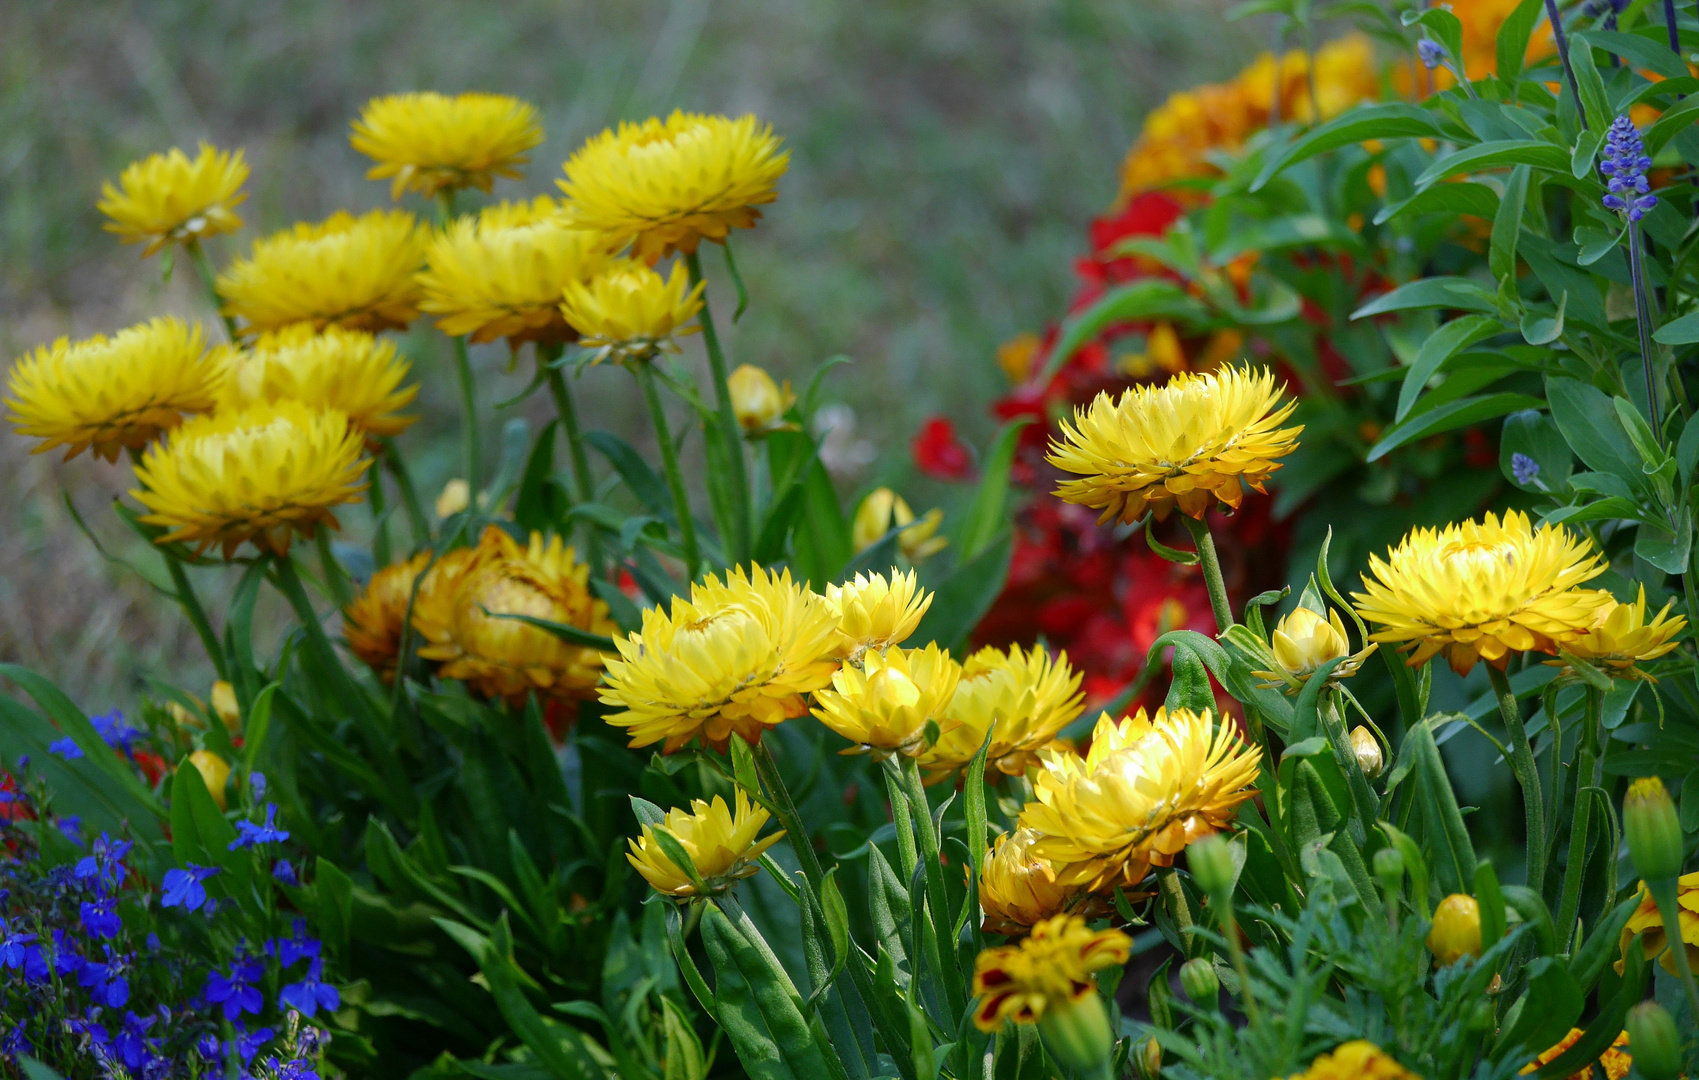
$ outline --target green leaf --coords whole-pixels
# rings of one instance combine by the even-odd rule
[[[1671,140],[1691,126],[1699,115],[1699,98],[1688,97],[1664,111],[1656,121],[1642,134],[1647,154],[1655,157]],[[1674,58],[1673,54],[1664,49],[1657,49],[1661,56]]]
[[[618,653],[613,639],[578,627],[530,615],[492,612],[486,607],[480,606],[480,611],[490,619],[518,621],[542,630],[570,644],[583,646],[609,653]]]
[[[1489,171],[1520,165],[1527,165],[1568,175],[1572,156],[1564,147],[1541,140],[1495,140],[1460,149],[1435,162],[1416,178],[1415,184],[1419,188],[1462,174]]]
[[[1037,385],[1044,386],[1078,349],[1111,325],[1122,322],[1166,318],[1182,321],[1194,321],[1206,314],[1203,306],[1172,281],[1161,278],[1146,278],[1112,288],[1089,306],[1065,320],[1043,371],[1032,381]]]
[[[103,771],[134,804],[138,812],[131,823],[145,839],[159,839],[158,823],[165,815],[164,807],[131,768],[103,739],[80,709],[51,681],[31,670],[15,664],[0,664],[0,678],[7,678],[21,686],[56,723],[63,734],[70,737],[91,764]]]
[[[264,687],[255,698],[249,710],[244,737],[244,774],[251,774],[260,762],[271,722],[273,699],[281,687],[280,683],[273,682]]]
[[[717,1016],[750,1080],[838,1080],[844,1076],[841,1061],[818,1041],[803,1013],[801,1001],[789,979],[760,943],[746,935],[755,932],[744,918],[735,926],[716,903],[705,900],[701,922],[702,942],[717,977],[715,996]]]
[[[1401,385],[1395,416],[1396,421],[1403,421],[1428,383],[1446,361],[1463,349],[1502,331],[1502,325],[1496,318],[1480,315],[1465,315],[1445,323],[1423,342]],[[1506,207],[1513,201],[1507,194]]]
[[[1699,342],[1699,310],[1672,320],[1661,327],[1653,335],[1654,340],[1660,343],[1674,346]],[[1699,105],[1699,97],[1691,100]]]
[[[1578,135],[1576,145],[1571,155],[1570,172],[1575,179],[1584,179],[1592,174],[1598,150],[1603,142],[1603,134],[1593,130],[1585,130]]]
[[[1488,260],[1490,272],[1501,280],[1515,277],[1517,241],[1521,228],[1521,221],[1528,192],[1531,169],[1526,165],[1518,165],[1511,173],[1492,226]]]
[[[1638,908],[1641,899],[1640,895],[1631,895],[1619,903],[1599,920],[1581,946],[1574,953],[1569,966],[1570,973],[1584,990],[1590,991],[1617,956],[1621,932]],[[1566,929],[1566,937],[1575,933],[1572,927]]]
[[[1498,192],[1483,184],[1467,182],[1429,186],[1398,202],[1383,206],[1374,216],[1374,223],[1379,225],[1399,215],[1429,213],[1464,214],[1491,220],[1496,215],[1500,202]]]
[[[1005,423],[999,431],[987,456],[975,495],[967,511],[957,539],[960,559],[971,559],[989,546],[1008,525],[1007,516],[1010,471],[1022,428],[1033,421],[1028,417],[1020,417]]]
[[[1596,66],[1593,54],[1593,46],[1586,34],[1575,34],[1570,37],[1569,58],[1585,113],[1584,122],[1586,127],[1602,131],[1608,128],[1614,117],[1608,99],[1602,78]]]
[[[1418,279],[1400,286],[1357,308],[1349,317],[1353,320],[1404,310],[1431,309],[1455,309],[1490,314],[1497,312],[1497,296],[1476,281],[1467,278],[1439,276]]]
[[[1482,860],[1476,864],[1472,892],[1478,902],[1481,922],[1481,937],[1483,949],[1489,949],[1503,938],[1507,931],[1507,924],[1504,899],[1495,869],[1490,861]]]
[[[1542,401],[1524,394],[1500,393],[1468,397],[1442,405],[1413,417],[1385,433],[1369,452],[1366,460],[1373,462],[1407,442],[1480,422],[1522,409],[1539,407]]]
[[[1171,563],[1187,566],[1197,565],[1200,561],[1200,555],[1194,551],[1186,551],[1170,548],[1156,539],[1153,532],[1153,517],[1147,517],[1144,531],[1146,541],[1153,553]]]
[[[1577,456],[1592,469],[1632,481],[1641,475],[1639,456],[1622,427],[1610,397],[1591,385],[1566,377],[1548,376],[1545,382],[1546,396],[1554,421]]]
[[[979,622],[1001,591],[1007,575],[1013,542],[1012,532],[1005,530],[1002,535],[972,558],[958,565],[948,578],[935,587],[933,601],[916,630],[912,643],[938,642],[942,647],[954,648],[961,643]]]
[[[632,492],[652,514],[666,522],[677,525],[671,499],[664,483],[629,443],[610,432],[593,430],[585,434],[584,439],[608,460]]]
[[[1525,969],[1527,988],[1515,1007],[1519,1009],[1515,1021],[1501,1034],[1495,1049],[1507,1051],[1519,1047],[1536,1052],[1538,1048],[1551,1046],[1564,1037],[1585,1006],[1585,993],[1558,959],[1543,956],[1535,959]]]
[[[1607,230],[1584,226],[1576,229],[1574,237],[1579,249],[1576,261],[1582,267],[1591,266],[1615,249],[1627,234],[1622,230]]]
[[[1510,414],[1505,420],[1501,436],[1501,470],[1506,479],[1524,491],[1558,493],[1566,491],[1573,467],[1573,460],[1569,445],[1551,418],[1539,410],[1529,409]],[[1516,482],[1511,458],[1518,453],[1535,462],[1540,468],[1534,483],[1526,485]]]
[[[1412,884],[1412,897],[1417,911],[1427,920],[1431,917],[1429,886],[1429,872],[1427,860],[1414,840],[1388,822],[1380,821],[1377,825],[1392,846],[1398,850],[1403,859],[1405,870],[1410,875]]]
[[[1513,83],[1520,77],[1532,32],[1543,12],[1543,0],[1522,0],[1500,26],[1496,39],[1497,76],[1502,80]]]
[[[32,1057],[23,1054],[18,1060],[26,1080],[64,1080],[58,1072]],[[170,249],[167,249],[167,258],[170,258]]]
[[[1195,651],[1177,641],[1171,667],[1172,677],[1165,703],[1168,710],[1187,709],[1198,712],[1214,708],[1215,702],[1207,667]]]
[[[562,516],[570,505],[566,490],[552,478],[555,435],[560,422],[556,420],[545,424],[539,432],[523,471],[514,506],[514,519],[521,529],[528,531],[551,531],[559,528]]]
[[[1624,955],[1625,968],[1619,992],[1600,1009],[1599,1013],[1570,1048],[1537,1070],[1535,1080],[1556,1080],[1566,1077],[1596,1061],[1621,1033],[1629,1009],[1645,997],[1647,978],[1647,965],[1641,938],[1637,936]]]
[[[1533,307],[1529,307],[1524,314],[1519,327],[1524,339],[1528,344],[1538,346],[1549,345],[1563,335],[1565,314],[1568,300],[1568,292],[1561,294],[1555,314],[1549,317],[1539,314]]]
[[[1440,137],[1445,131],[1435,114],[1415,106],[1401,103],[1356,107],[1326,123],[1312,129],[1303,136],[1272,154],[1250,186],[1250,192],[1258,191],[1283,170],[1290,166],[1330,150],[1372,139],[1381,140],[1403,137]]]
[[[1400,760],[1412,761],[1416,800],[1420,806],[1424,825],[1423,832],[1441,891],[1448,894],[1466,891],[1474,876],[1476,860],[1472,844],[1431,730],[1426,723],[1417,723],[1406,734],[1400,752]]]

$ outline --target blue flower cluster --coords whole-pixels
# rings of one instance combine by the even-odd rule
[[[127,722],[122,711],[115,710],[107,714],[93,716],[89,718],[95,730],[107,744],[128,757],[133,757],[135,746],[146,738],[145,733]],[[84,756],[83,751],[69,735],[49,743],[49,751],[67,760],[77,760]]]
[[[1608,192],[1601,201],[1606,208],[1624,214],[1630,222],[1637,222],[1658,203],[1657,197],[1650,194],[1646,173],[1653,161],[1645,152],[1643,138],[1627,114],[1617,117],[1607,132],[1604,151],[1599,166],[1600,171],[1607,179]]]

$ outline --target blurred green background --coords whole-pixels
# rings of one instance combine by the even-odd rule
[[[928,5],[877,0],[671,1],[274,0],[20,3],[0,4],[0,345],[11,358],[57,336],[108,332],[162,311],[207,318],[187,267],[171,281],[104,232],[93,206],[101,184],[135,157],[202,139],[245,150],[253,170],[244,233],[212,243],[213,259],[222,264],[257,235],[294,221],[387,204],[388,184],[364,180],[366,162],[347,146],[347,124],[368,97],[392,91],[478,89],[517,94],[541,107],[548,135],[523,182],[498,185],[497,198],[552,192],[560,163],[583,138],[611,122],[677,108],[757,114],[772,122],[792,152],[790,171],[759,229],[735,241],[753,305],[728,338],[732,356],[804,385],[819,361],[841,352],[855,362],[832,372],[826,397],[855,410],[854,442],[871,463],[842,477],[847,492],[878,477],[903,478],[912,430],[929,413],[950,414],[978,446],[992,429],[984,406],[1005,387],[992,356],[998,342],[1051,320],[1064,308],[1089,221],[1113,199],[1118,163],[1148,109],[1170,90],[1233,73],[1258,50],[1257,26],[1224,22],[1225,0],[998,0]],[[38,668],[90,710],[130,703],[148,673],[203,692],[212,675],[176,611],[117,561],[163,581],[159,560],[116,525],[107,503],[128,485],[128,468],[30,455],[25,439],[0,435],[0,658]],[[443,342],[422,323],[407,344],[422,383],[421,423],[401,438],[429,497],[455,472],[456,407]],[[591,422],[643,439],[624,372],[598,368],[579,383]],[[477,354],[484,407],[525,386],[499,348]],[[199,574],[211,607],[221,611],[228,583],[216,571]],[[104,544],[105,554],[75,527],[66,493]],[[726,277],[717,252],[704,261],[717,290]],[[546,415],[539,400],[508,411],[535,421]],[[355,508],[344,522],[358,536],[365,516]]]

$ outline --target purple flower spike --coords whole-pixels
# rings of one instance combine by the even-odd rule
[[[1652,160],[1646,153],[1641,135],[1627,114],[1616,118],[1607,133],[1603,155],[1599,164],[1600,173],[1606,178],[1607,193],[1601,201],[1606,208],[1625,215],[1628,221],[1637,222],[1658,203],[1656,196],[1650,194],[1646,170],[1652,166]]]

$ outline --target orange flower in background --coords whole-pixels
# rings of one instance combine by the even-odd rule
[[[1623,1031],[1604,1052],[1600,1060],[1604,1069],[1604,1077],[1608,1080],[1621,1080],[1628,1075],[1632,1065],[1632,1055],[1628,1052],[1629,1044],[1628,1032]],[[1542,1053],[1533,1061],[1520,1070],[1520,1074],[1531,1074],[1542,1066],[1554,1060],[1576,1043],[1583,1034],[1582,1029],[1572,1028],[1564,1038]],[[1593,1068],[1591,1064],[1570,1075],[1566,1080],[1598,1080]]]

